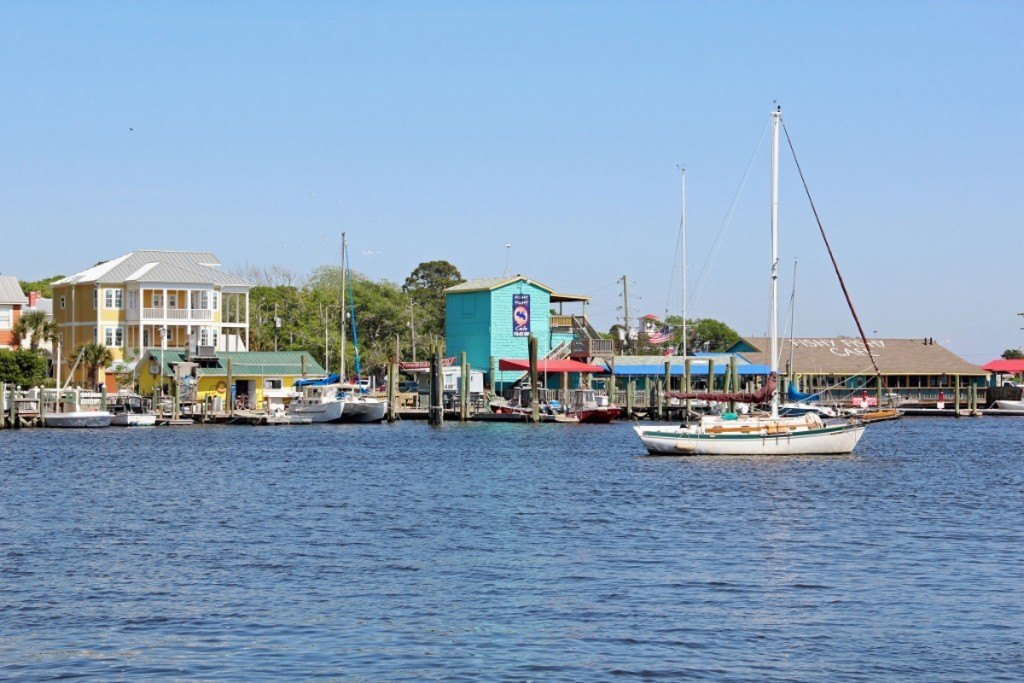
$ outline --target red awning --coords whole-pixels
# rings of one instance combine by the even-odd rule
[[[1024,359],[996,359],[982,366],[983,370],[992,373],[1013,374],[1024,373]]]
[[[601,373],[606,372],[604,367],[589,364],[569,359],[547,360],[542,359],[537,362],[538,372],[551,374],[560,373]],[[525,359],[499,359],[499,370],[529,372],[529,361]]]

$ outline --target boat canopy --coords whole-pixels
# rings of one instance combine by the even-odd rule
[[[585,363],[569,359],[542,359],[537,361],[537,372],[550,374],[561,373],[601,373],[606,372],[604,367]],[[529,359],[499,359],[499,370],[506,371],[519,371],[528,372],[530,368]]]
[[[635,365],[615,363],[615,372],[616,376],[663,376],[665,371],[664,364],[639,364]],[[770,368],[764,365],[746,364],[738,364],[737,371],[740,376],[767,376],[770,372]],[[691,366],[691,377],[706,377],[708,373],[708,366],[706,362],[695,361]],[[673,362],[670,368],[670,376],[681,376],[685,374],[684,364]],[[716,376],[724,376],[728,368],[727,364],[716,364],[714,370]],[[602,372],[609,373],[609,369]]]
[[[818,394],[809,394],[798,391],[792,383],[788,385],[787,396],[788,400],[796,402],[806,402],[819,401],[820,395]]]
[[[294,385],[295,387],[316,386],[324,386],[337,383],[341,380],[339,374],[330,374],[325,377],[310,379],[300,379],[296,380]]]

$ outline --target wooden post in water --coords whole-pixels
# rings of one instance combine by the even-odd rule
[[[531,419],[535,423],[540,422],[540,415],[538,377],[538,371],[537,367],[538,357],[538,343],[536,337],[531,334],[528,338],[529,368],[529,373],[531,388]]]
[[[100,411],[107,411],[107,400],[108,400],[106,384],[105,383],[101,385]]]
[[[460,365],[461,369],[459,386],[460,400],[460,421],[464,422],[468,420],[469,414],[469,394],[468,390],[469,384],[469,366],[467,358],[467,352],[463,351],[460,356]]]
[[[9,388],[9,394],[8,411],[9,423],[12,428],[16,428],[20,427],[16,397],[16,385],[11,384]]]
[[[656,393],[655,398],[656,402],[655,409],[655,413],[658,419],[661,420],[665,419],[665,404],[664,400],[665,396],[663,388],[663,383],[661,379],[658,379],[656,383]]]
[[[179,385],[177,378],[172,378],[172,416],[174,420],[178,420],[180,417],[180,408]]]
[[[229,358],[227,361],[226,371],[227,375],[226,388],[226,401],[228,405],[228,412],[229,416],[233,416],[234,414],[235,401],[231,398],[231,389],[233,385],[233,361]]]
[[[959,374],[954,376],[954,413],[956,417],[960,417],[960,393],[961,387]]]
[[[428,423],[433,426],[440,426],[443,422],[443,380],[442,361],[439,352],[435,351],[431,354],[430,367],[430,398],[428,410]]]
[[[6,418],[5,411],[6,405],[3,403],[6,399],[6,383],[0,383],[0,430],[3,430],[6,426]]]
[[[157,413],[163,415],[159,412],[160,400],[159,402],[160,393],[160,389],[158,385],[154,384],[153,388],[152,407],[154,413]],[[59,388],[58,390],[58,401],[59,399]]]
[[[635,411],[635,380],[629,380],[627,384],[626,410],[627,418],[632,418]]]
[[[714,391],[715,387],[715,364],[714,359],[709,357],[708,360],[708,370],[707,391]]]
[[[883,400],[882,381],[881,377],[876,375],[875,379],[876,383],[876,409],[881,410],[883,406]]]
[[[307,369],[308,367],[307,362],[307,357],[304,352],[300,357],[300,362],[301,372],[303,379],[307,374]]]
[[[387,395],[388,406],[387,411],[387,422],[394,422],[396,414],[397,388],[398,367],[397,362],[393,361],[388,364]]]
[[[488,365],[490,388],[491,395],[496,398],[499,395],[497,385],[497,379],[495,363],[495,356],[489,356]]]
[[[659,390],[658,417],[663,420],[667,418],[667,402],[663,393],[671,391],[671,361],[669,360],[664,362],[664,391]]]
[[[609,365],[610,375],[607,386],[607,392],[610,404],[616,404],[616,383],[615,362],[614,357],[609,359]]]

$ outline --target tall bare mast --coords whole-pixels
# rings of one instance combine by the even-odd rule
[[[682,190],[680,230],[681,230],[681,256],[682,306],[682,332],[681,351],[680,355],[685,358],[687,354],[687,286],[686,274],[687,270],[686,263],[686,183],[685,167],[679,166],[681,173]]]
[[[772,168],[771,187],[771,284],[770,307],[770,332],[771,336],[770,353],[770,371],[778,376],[778,331],[777,310],[778,264],[778,169],[779,125],[781,117],[781,106],[772,113],[772,157],[771,164]],[[779,402],[778,381],[771,397],[771,417],[778,417]]]
[[[344,382],[346,377],[346,358],[345,358],[347,339],[346,323],[347,321],[346,308],[347,250],[346,232],[342,232],[341,255],[341,295],[340,299],[341,303],[340,324],[341,338],[339,372],[341,381]]]

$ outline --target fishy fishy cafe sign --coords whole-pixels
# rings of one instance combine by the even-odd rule
[[[512,310],[513,336],[518,337],[530,336],[530,294],[514,294]]]
[[[867,351],[862,340],[851,338],[828,338],[824,339],[792,339],[793,348],[827,349],[831,354],[846,357],[854,356],[861,357],[867,357]],[[885,346],[883,339],[867,340],[873,354],[877,357]]]

